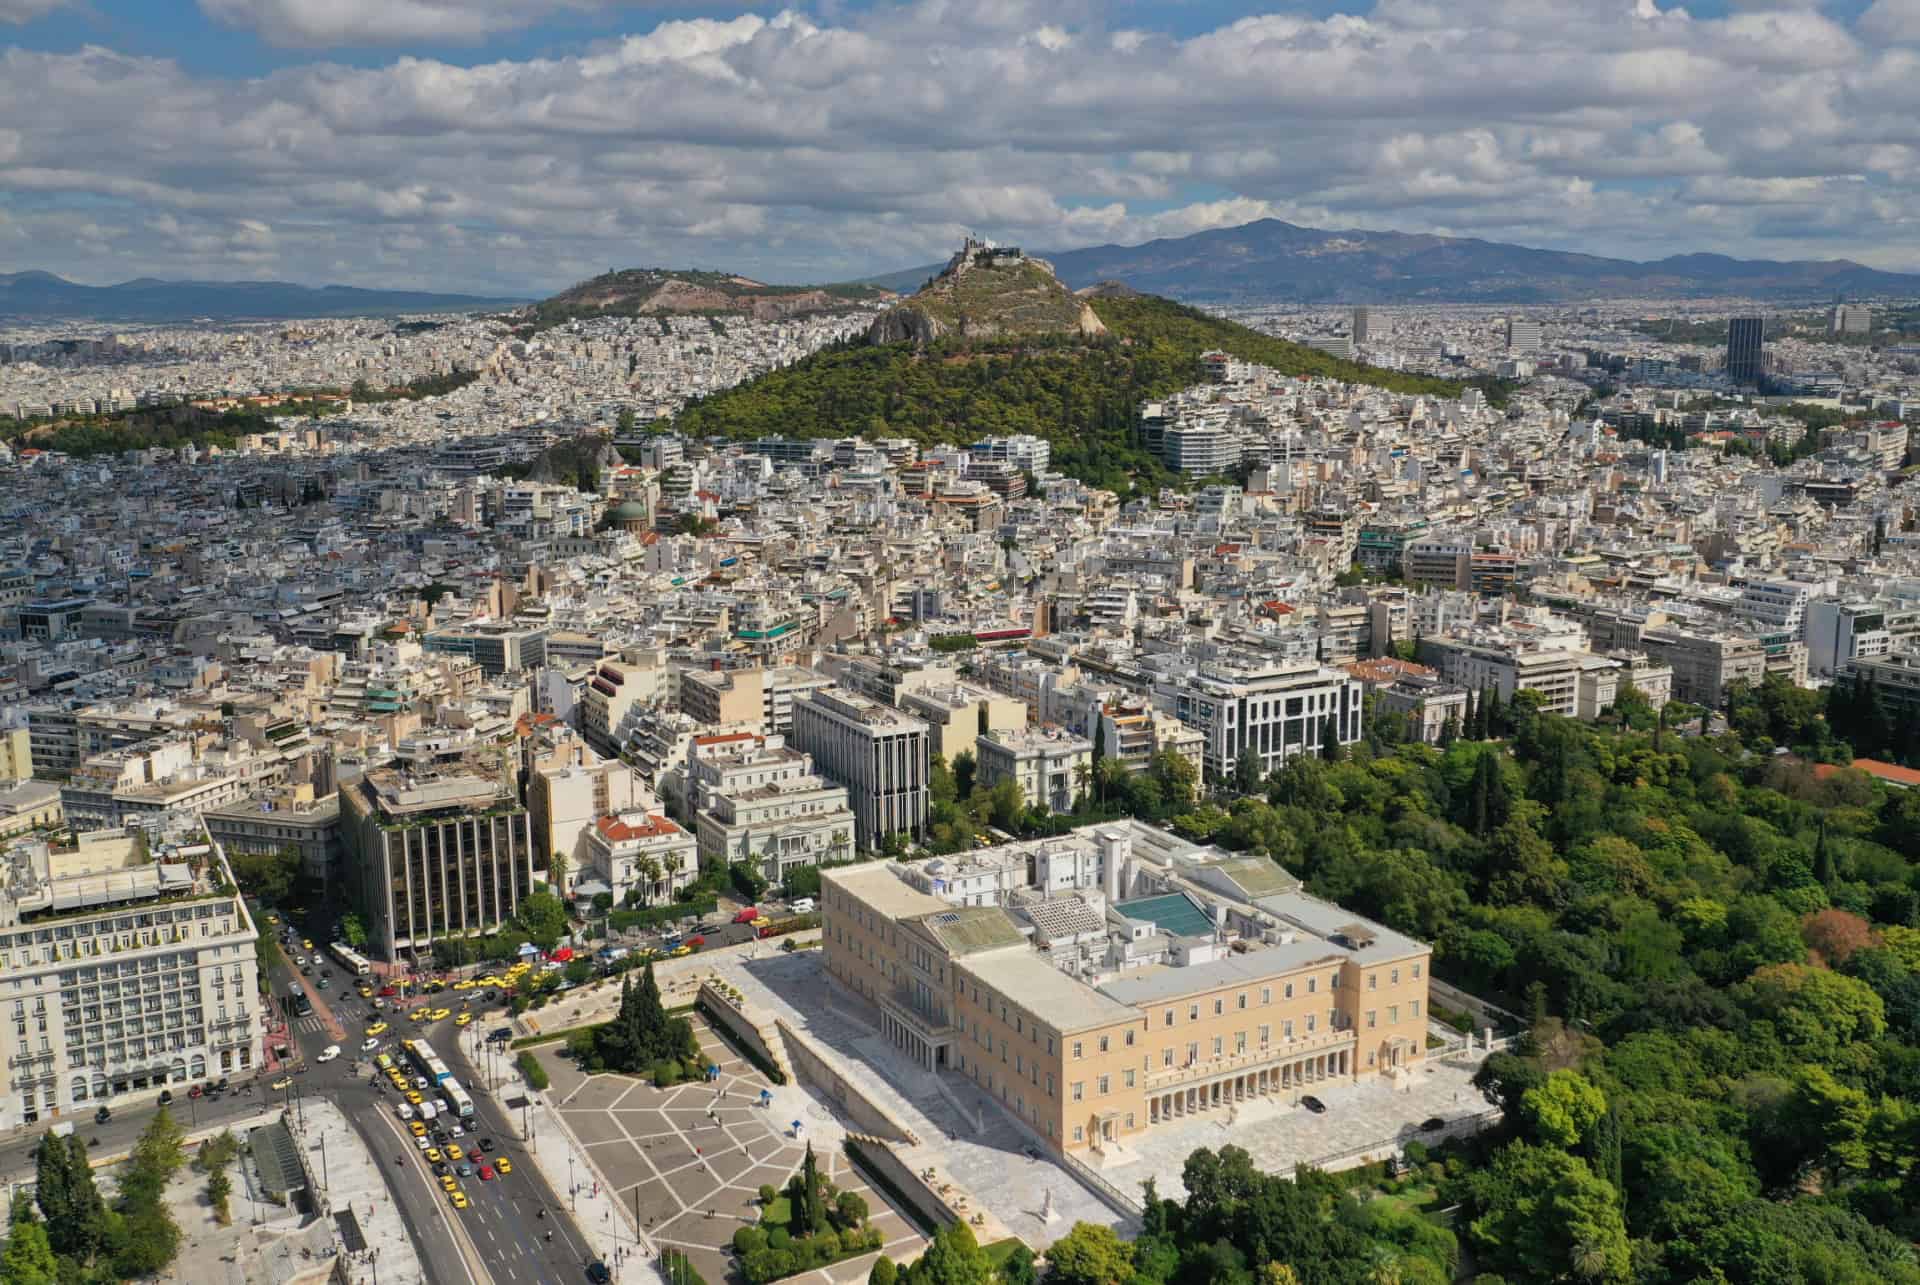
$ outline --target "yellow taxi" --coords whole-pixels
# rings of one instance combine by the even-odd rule
[[[453,1162],[460,1162],[464,1157],[464,1153],[460,1145],[456,1143],[448,1143],[445,1148],[445,1153],[448,1159]]]
[[[427,1130],[427,1126],[421,1120],[414,1120],[409,1123],[409,1129],[413,1136],[418,1137],[426,1136]]]
[[[453,984],[453,989],[457,991],[464,991],[473,989],[477,986],[474,981],[464,979]]]
[[[384,1052],[377,1054],[374,1060],[377,1067],[383,1071],[389,1071],[394,1065],[392,1056]]]
[[[411,1020],[418,1022],[426,1019],[430,1013],[430,1009],[424,1006],[413,1011],[408,1015]]]
[[[429,1015],[428,1020],[435,1021],[440,1021],[445,1019],[451,1015],[449,1009],[443,1008],[435,1008]]]
[[[458,1181],[450,1174],[440,1176],[438,1180],[443,1189],[450,1193],[459,1189]]]
[[[405,1077],[396,1072],[389,1073],[389,1081],[397,1088],[404,1090],[408,1088],[408,1083]]]
[[[373,996],[373,989],[369,986],[363,985],[356,988],[361,998],[370,1000]]]
[[[424,1154],[428,1162],[435,1164],[441,1163],[443,1159],[443,1155],[439,1148],[433,1147],[427,1150]]]
[[[470,1202],[464,1193],[457,1190],[450,1195],[450,1200],[453,1207],[459,1210],[467,1210],[470,1206]]]
[[[305,950],[310,952],[315,949],[313,943],[310,939],[306,939],[302,938],[302,945]]]
[[[364,1033],[369,1037],[375,1037],[385,1033],[389,1028],[388,1022],[380,1021],[367,1026]]]
[[[763,915],[752,920],[750,926],[757,930],[769,926],[771,922],[769,918]]]
[[[469,1024],[472,1019],[472,1014],[467,1012],[461,1012],[455,1019],[456,1026],[463,1027]]]
[[[512,1173],[512,1166],[510,1161],[505,1155],[495,1156],[493,1164],[498,1174],[504,1175]]]
[[[415,1089],[410,1089],[405,1092],[405,1097],[408,1102],[413,1105],[420,1105],[423,1100],[421,1093]]]
[[[670,953],[670,957],[682,957],[692,954],[692,948],[684,945],[674,949]]]

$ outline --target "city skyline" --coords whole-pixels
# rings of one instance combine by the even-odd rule
[[[0,5],[8,126],[0,132],[0,270],[46,269],[84,281],[233,277],[523,294],[633,263],[723,267],[776,280],[833,280],[929,261],[967,229],[1045,249],[1134,242],[1272,217],[1313,226],[1445,233],[1639,259],[1696,249],[1767,258],[1849,258],[1890,271],[1920,266],[1911,199],[1920,163],[1910,125],[1920,52],[1920,8],[1910,0],[1723,4],[1326,4],[811,5],[777,11],[729,3],[616,5],[577,0],[320,4],[315,0],[167,0],[157,5],[16,0]]]

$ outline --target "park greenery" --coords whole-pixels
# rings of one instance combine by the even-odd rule
[[[878,1249],[884,1240],[880,1229],[870,1226],[868,1202],[856,1192],[838,1190],[820,1171],[809,1142],[801,1168],[792,1175],[783,1193],[768,1185],[761,1188],[761,1215],[758,1223],[735,1230],[732,1244],[744,1278],[754,1285],[813,1270]]]
[[[568,1051],[582,1069],[590,1073],[611,1072],[650,1075],[661,1088],[702,1075],[699,1046],[687,1019],[666,1013],[650,959],[644,966],[637,986],[630,973],[622,977],[620,1001],[614,1016],[605,1023],[575,1032],[568,1040]]]
[[[1403,743],[1401,728],[1384,719],[1335,757],[1296,756],[1268,777],[1244,761],[1205,798],[1147,772],[1116,780],[1101,763],[1081,806],[1088,817],[1112,806],[1165,822],[1189,838],[1271,857],[1305,880],[1309,890],[1434,944],[1434,972],[1519,1014],[1519,1044],[1485,1063],[1479,1085],[1505,1113],[1503,1126],[1457,1147],[1439,1176],[1439,1204],[1460,1206],[1451,1233],[1485,1278],[1512,1281],[1920,1282],[1911,1242],[1920,1234],[1920,791],[1892,790],[1853,768],[1846,737],[1862,719],[1903,753],[1908,737],[1859,693],[1843,687],[1824,709],[1818,695],[1774,681],[1730,694],[1730,732],[1702,736],[1704,710],[1655,710],[1630,687],[1602,720],[1588,725],[1541,712],[1534,697],[1478,700],[1444,747]],[[1189,1170],[1184,1208],[1153,1207],[1148,1234],[1126,1249],[1125,1281],[1378,1280],[1363,1269],[1390,1256],[1398,1281],[1448,1280],[1452,1256],[1428,1227],[1382,1228],[1314,1182],[1255,1184],[1225,1152],[1212,1161],[1237,1172],[1213,1183]],[[1087,1258],[1112,1267],[1106,1246],[1089,1245]]]
[[[179,1248],[180,1232],[164,1202],[165,1188],[185,1163],[183,1132],[166,1107],[160,1108],[119,1169],[116,1198],[110,1203],[97,1186],[88,1155],[88,1142],[76,1132],[64,1137],[44,1133],[35,1153],[34,1195],[17,1195],[10,1211],[9,1243],[0,1264],[0,1280],[9,1285],[97,1285],[152,1277],[170,1264]]]
[[[1163,299],[1143,296],[1089,300],[1110,334],[1092,341],[1070,333],[984,340],[945,339],[924,347],[851,341],[689,405],[675,421],[675,430],[694,437],[837,437],[856,431],[871,437],[906,437],[922,443],[969,442],[986,435],[1035,434],[1053,442],[1053,468],[1126,496],[1137,486],[1149,492],[1175,480],[1140,444],[1136,429],[1138,405],[1204,381],[1201,354],[1219,349],[1292,375],[1338,379],[1408,393],[1457,398],[1463,386],[1457,382],[1387,371],[1337,359]]]

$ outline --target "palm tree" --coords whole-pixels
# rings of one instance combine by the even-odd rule
[[[664,854],[663,861],[668,883],[668,891],[671,893],[683,864],[683,856],[677,852]]]
[[[661,870],[660,861],[650,854],[646,854],[636,860],[636,868],[641,877],[643,889],[643,898],[649,906],[657,893]]]
[[[849,834],[843,829],[836,829],[831,835],[831,860],[845,860],[849,854],[848,850]]]
[[[1570,1264],[1574,1274],[1583,1280],[1597,1280],[1606,1276],[1609,1268],[1608,1256],[1605,1247],[1589,1238],[1578,1242],[1573,1247]]]

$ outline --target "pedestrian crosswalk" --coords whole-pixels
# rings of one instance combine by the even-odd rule
[[[296,1030],[306,1033],[318,1033],[325,1030],[325,1021],[317,1014],[298,1019],[294,1024]]]

